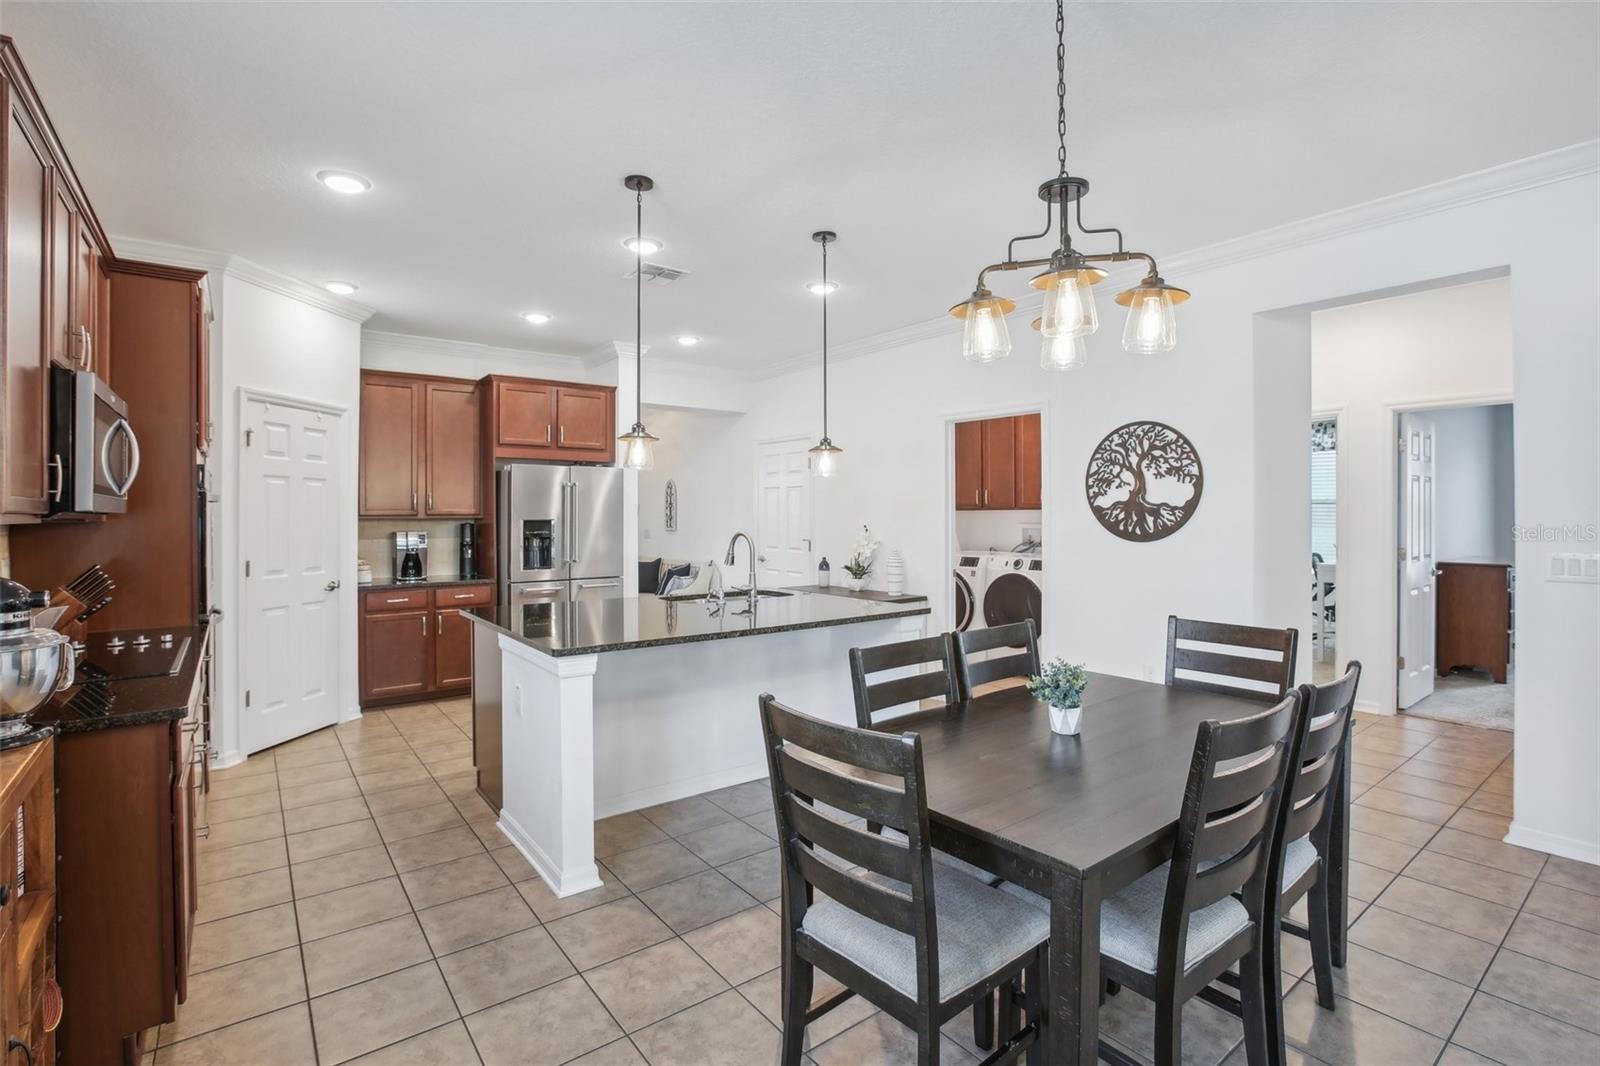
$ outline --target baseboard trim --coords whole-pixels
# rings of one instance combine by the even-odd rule
[[[1505,843],[1551,854],[1593,865],[1600,866],[1600,844],[1528,828],[1513,821],[1504,839]]]
[[[591,861],[587,867],[565,872],[523,829],[512,817],[502,809],[497,826],[534,868],[559,898],[601,887],[603,883],[598,874],[598,867]]]
[[[241,764],[248,758],[235,749],[225,752],[218,753],[211,759],[211,770],[223,770]]]
[[[632,791],[617,796],[596,800],[595,818],[599,819],[698,795],[702,793],[763,778],[768,774],[767,763],[763,760],[730,769],[683,779]]]

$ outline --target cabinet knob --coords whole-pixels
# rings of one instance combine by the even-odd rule
[[[12,894],[12,887],[8,884],[0,883],[0,906],[3,906],[9,902]]]

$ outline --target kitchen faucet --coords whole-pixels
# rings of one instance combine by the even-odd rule
[[[732,566],[735,561],[735,554],[737,543],[742,537],[747,544],[749,557],[749,582],[747,594],[749,608],[752,612],[756,607],[758,598],[756,565],[757,561],[756,552],[752,538],[746,533],[741,531],[735,533],[730,540],[724,561],[725,565]]]

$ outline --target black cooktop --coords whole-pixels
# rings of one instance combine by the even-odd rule
[[[86,649],[78,661],[78,671],[96,679],[117,680],[173,676],[181,670],[191,647],[191,636],[167,630],[126,630],[95,633],[88,636]]]

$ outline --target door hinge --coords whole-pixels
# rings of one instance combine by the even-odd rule
[[[253,439],[253,429],[247,428],[244,433],[245,437],[245,447],[250,447]]]
[[[244,566],[244,576],[247,578],[251,576],[251,562],[247,559]]]
[[[1397,657],[1397,669],[1404,670],[1406,667],[1406,658],[1402,655]]]
[[[246,689],[244,696],[244,703],[246,708],[251,707],[251,691]]]

